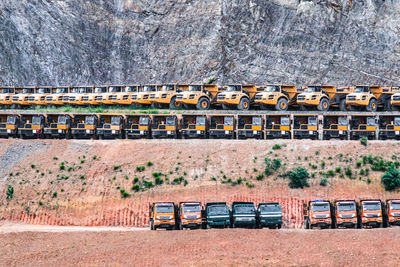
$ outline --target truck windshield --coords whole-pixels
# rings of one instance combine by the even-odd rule
[[[10,125],[14,125],[16,122],[16,116],[8,116],[7,119],[7,124]]]
[[[355,203],[349,202],[339,202],[338,205],[338,210],[341,211],[355,211]]]
[[[284,126],[289,126],[290,124],[290,118],[288,117],[281,117],[281,125]]]
[[[354,91],[356,93],[365,93],[369,92],[369,87],[367,86],[357,86]]]
[[[224,125],[231,126],[233,126],[233,117],[231,116],[227,116],[225,117],[224,118]]]
[[[137,87],[135,86],[126,86],[124,90],[126,92],[137,92]]]
[[[112,86],[114,87],[109,87],[109,92],[120,92],[120,87],[118,87]]]
[[[41,125],[41,117],[37,116],[33,116],[32,119],[32,124],[35,125]]]
[[[156,212],[159,213],[172,213],[174,212],[174,208],[172,204],[167,204],[169,205],[163,204],[159,204],[157,205],[156,206]]]
[[[378,203],[377,201],[375,202],[363,202],[363,209],[366,211],[376,211],[381,209],[381,205],[379,201]]]
[[[38,91],[39,94],[43,94],[50,93],[50,88],[39,88]]]
[[[163,85],[161,89],[161,91],[174,91],[175,87],[174,85]]]
[[[106,92],[106,88],[104,87],[96,87],[94,90],[95,93],[105,93]]]
[[[86,116],[85,119],[85,124],[90,125],[94,125],[95,121],[95,117],[93,116]]]
[[[346,126],[348,122],[346,117],[339,117],[338,120],[338,124],[341,126]]]
[[[309,117],[308,120],[308,124],[311,126],[317,126],[317,118],[315,117]]]
[[[23,90],[23,94],[34,93],[34,88],[24,88]]]
[[[121,119],[121,117],[117,116],[113,116],[111,119],[111,124],[114,125],[120,125]]]
[[[321,92],[322,88],[321,86],[310,86],[306,88],[305,92],[310,93],[317,92]]]
[[[227,206],[225,205],[212,205],[214,206],[209,206],[207,209],[207,213],[210,215],[227,215],[229,211]]]
[[[200,204],[183,204],[183,212],[200,212]]]
[[[237,214],[251,214],[255,213],[255,208],[253,204],[238,204],[233,207],[233,212]]]
[[[400,117],[395,117],[394,120],[394,125],[396,126],[400,126]]]
[[[175,124],[175,117],[166,117],[166,125],[169,126],[174,126]]]
[[[240,85],[229,85],[227,89],[228,92],[240,92],[242,90],[242,86]]]
[[[200,92],[202,90],[202,86],[200,85],[190,85],[189,87],[189,91],[193,91]]]
[[[317,212],[322,212],[329,211],[329,204],[325,202],[326,203],[313,203],[312,206],[312,211]]]
[[[262,123],[261,117],[253,117],[252,120],[252,124],[256,126],[261,126],[261,121]]]
[[[279,204],[269,204],[267,205],[261,205],[260,207],[260,211],[261,213],[266,212],[281,212],[281,208]]]
[[[12,88],[3,88],[2,91],[2,93],[6,94],[9,93],[14,93],[14,89]]]
[[[375,118],[369,117],[367,119],[367,125],[370,126],[376,126]]]
[[[206,119],[204,116],[197,116],[196,119],[196,125],[203,126],[205,125]]]
[[[58,119],[58,124],[62,125],[66,125],[67,119],[67,117],[65,116],[59,116]]]
[[[79,93],[80,89],[78,88],[73,88],[72,91],[72,93]]]
[[[148,117],[142,116],[139,118],[139,125],[144,125],[144,126],[148,125],[149,119],[148,121]]]
[[[393,210],[400,210],[400,202],[395,202],[391,201],[390,204],[390,209]]]
[[[80,88],[79,92],[82,93],[90,93],[91,92],[91,88]]]
[[[156,91],[156,86],[144,86],[143,88],[143,92],[152,92]]]
[[[67,93],[68,92],[68,88],[57,88],[56,91],[57,94],[62,93]]]
[[[267,86],[265,91],[268,92],[280,92],[280,87],[278,86]]]

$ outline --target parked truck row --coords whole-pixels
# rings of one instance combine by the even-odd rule
[[[182,114],[177,115],[157,114],[153,115],[141,114],[124,114],[104,113],[100,114],[88,113],[14,113],[0,112],[0,137],[29,138],[103,139],[118,138],[134,139],[139,138],[211,138],[244,139],[252,138],[261,139],[272,139],[276,138],[285,139],[301,139],[305,138],[327,140],[332,139],[353,140],[365,137],[372,140],[377,139],[400,139],[400,115],[380,115],[372,114],[342,115],[327,114],[323,115],[305,114],[277,114],[265,115],[257,114],[249,115],[217,114],[213,115],[197,114]]]
[[[334,108],[344,111],[349,110],[364,110],[372,112],[380,109],[398,111],[400,106],[400,96],[399,87],[385,87],[373,85],[366,85],[339,87],[328,85],[311,85],[298,88],[291,85],[267,85],[263,86],[235,84],[221,86],[210,84],[150,84],[146,85],[131,85],[56,87],[0,87],[0,106],[4,108],[22,108],[30,106],[60,106],[64,105],[81,106],[118,105],[153,106],[163,108],[195,108],[203,111],[212,108],[247,110],[252,107],[262,109],[272,109],[285,112],[290,107],[306,110],[310,109],[324,111]]]

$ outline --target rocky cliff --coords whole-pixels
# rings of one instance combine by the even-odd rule
[[[297,85],[317,82],[337,84],[377,83],[389,85],[400,85],[400,2],[396,0],[171,0],[18,0],[1,0],[0,8],[0,83],[6,85],[45,85],[166,82],[202,82],[214,77],[220,83],[238,82],[257,83],[292,83]]]

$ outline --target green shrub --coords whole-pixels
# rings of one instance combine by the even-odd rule
[[[214,181],[218,180],[214,177],[209,178],[213,181]]]
[[[257,168],[253,168],[254,173],[255,172],[258,172]]]
[[[256,180],[260,181],[264,179],[264,175],[263,174],[259,174],[256,176]]]
[[[236,180],[237,184],[241,184],[243,180],[242,178],[239,178]]]
[[[158,176],[156,177],[155,178],[155,183],[156,185],[160,185],[163,184],[163,180]]]
[[[370,178],[367,178],[367,183],[370,184],[372,182]]]
[[[335,172],[332,170],[327,170],[329,171],[325,174],[329,177],[334,177],[335,176]]]
[[[133,181],[134,185],[135,184],[139,182],[139,178],[137,177],[135,177]]]
[[[154,186],[152,181],[145,181],[144,184],[145,182],[145,187],[148,188],[150,188]]]
[[[61,188],[60,191],[63,192],[64,192],[64,188]]]
[[[300,188],[309,187],[308,179],[310,175],[309,174],[306,169],[305,169],[302,167],[298,167],[294,169],[293,169],[284,175],[290,179],[289,186],[291,188]]]
[[[281,145],[277,144],[274,144],[272,148],[274,150],[276,150],[281,149]]]
[[[184,182],[184,186],[187,186],[188,182],[185,178]]]
[[[316,155],[318,156],[320,153],[319,151],[316,151],[315,154]]]
[[[136,171],[141,172],[143,172],[145,170],[145,166],[136,166]]]
[[[322,186],[326,186],[328,182],[329,181],[325,178],[324,178],[320,181],[320,185]]]
[[[140,191],[140,185],[138,184],[136,184],[132,186],[131,189],[131,190],[136,192]]]
[[[85,179],[85,175],[80,175],[80,179]]]
[[[400,171],[396,169],[392,168],[385,172],[381,178],[381,182],[382,182],[385,188],[385,190],[390,191],[394,190],[400,187]]]
[[[58,160],[58,157],[54,156],[53,159],[54,160]]]
[[[52,196],[53,198],[57,198],[58,193],[57,192],[53,192]]]
[[[122,198],[126,198],[130,197],[130,194],[124,189],[120,189],[121,196]]]
[[[352,174],[353,174],[351,169],[348,167],[345,169],[345,175],[349,177],[350,178],[352,178]]]
[[[149,167],[150,167],[154,165],[153,162],[149,161],[145,164]]]
[[[171,183],[174,184],[181,184],[183,182],[184,178],[183,176],[179,176],[181,177],[174,178],[173,182]]]
[[[321,161],[321,168],[324,169],[325,168],[325,164],[327,164],[323,161]]]
[[[364,169],[361,169],[360,171],[360,175],[364,175],[365,173],[364,174]]]
[[[121,166],[119,165],[114,165],[113,168],[114,172],[115,171],[121,168]]]
[[[14,188],[10,185],[8,185],[6,193],[6,199],[13,199],[14,192]]]
[[[31,168],[33,169],[37,166],[35,164],[31,164]]]
[[[185,175],[186,177],[187,173],[186,170],[185,172],[184,170],[183,175]]]
[[[336,173],[340,173],[341,171],[341,167],[336,167],[335,169]]]
[[[369,174],[369,169],[367,168],[365,168],[365,176],[368,176]]]
[[[80,162],[81,164],[85,163],[85,160],[81,160]]]
[[[64,162],[61,162],[60,166],[59,164],[59,169],[61,170],[65,170],[65,167]]]
[[[255,185],[248,182],[246,182],[246,186],[249,188],[253,188],[254,186]]]
[[[367,146],[367,141],[369,140],[365,137],[361,137],[360,139],[360,143],[364,146]]]
[[[39,206],[42,206],[44,204],[42,203],[44,202],[40,201],[38,202]]]
[[[160,172],[153,172],[152,175],[154,177],[159,177],[163,174]]]
[[[273,159],[272,161],[271,168],[275,171],[276,171],[280,168],[282,164],[280,159]]]
[[[361,161],[357,161],[356,164],[357,168],[360,168],[362,164],[362,162]]]
[[[95,154],[93,157],[93,160],[96,160],[97,158],[97,156]]]

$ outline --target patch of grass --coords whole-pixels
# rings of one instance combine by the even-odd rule
[[[248,182],[246,182],[246,186],[249,188],[253,188],[255,185]]]
[[[341,171],[341,167],[336,167],[335,170],[336,173],[340,173]]]
[[[35,164],[34,164],[32,164],[30,165],[33,170],[36,166]]]
[[[368,139],[365,137],[361,137],[360,139],[360,143],[364,146],[367,146]]]
[[[264,179],[264,174],[259,174],[256,176],[256,180],[260,181]]]
[[[381,181],[387,191],[392,191],[398,188],[400,188],[400,171],[396,169],[392,168],[391,168],[383,174],[381,178]]]
[[[148,167],[150,167],[154,165],[153,162],[149,161],[146,163],[147,168]]]
[[[332,170],[327,170],[329,171],[325,174],[329,177],[334,177],[335,176],[335,172]]]
[[[136,184],[132,186],[131,189],[132,191],[139,192],[140,190],[141,189],[139,184]]]
[[[173,184],[180,184],[184,181],[184,177],[182,176],[175,178],[174,179],[172,183]]]
[[[58,160],[58,157],[54,156],[53,159],[54,160]]]
[[[279,144],[274,144],[272,148],[273,150],[277,150],[281,149],[281,145]]]
[[[57,198],[58,194],[57,192],[53,192],[52,196],[53,198]]]
[[[143,172],[145,170],[145,166],[136,166],[136,171],[141,172]]]
[[[350,167],[347,167],[345,170],[345,175],[349,177],[350,178],[352,178],[353,173]]]
[[[9,185],[7,187],[6,195],[6,199],[10,200],[13,199],[14,191],[14,190],[13,186]]]
[[[126,198],[130,197],[130,194],[124,189],[120,189],[121,196],[122,198]]]
[[[328,182],[329,181],[325,178],[323,178],[320,182],[320,186],[326,186]]]

